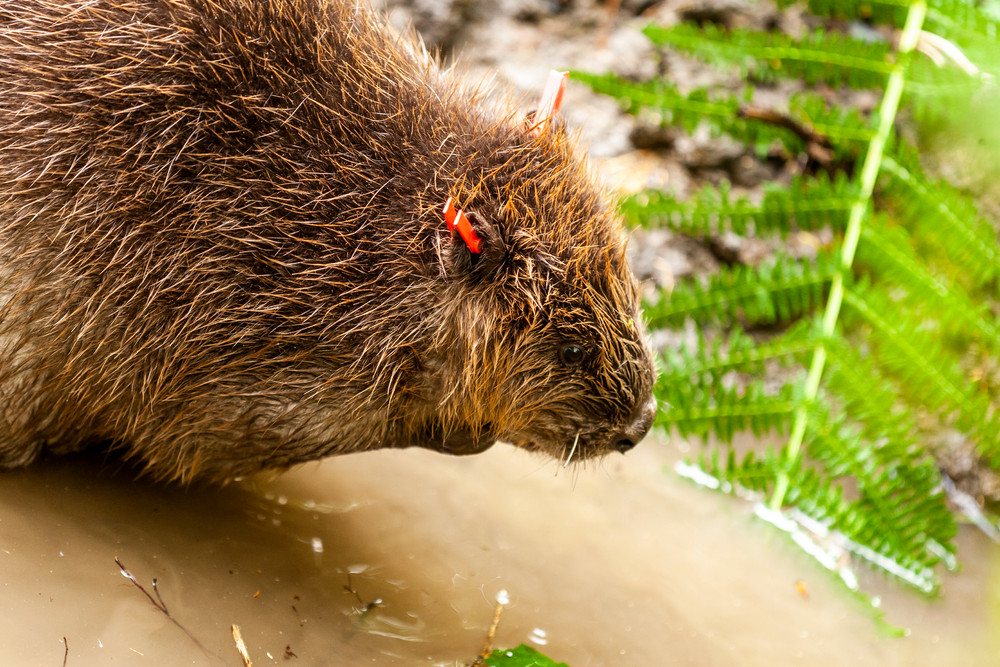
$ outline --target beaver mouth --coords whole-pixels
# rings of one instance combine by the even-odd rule
[[[526,431],[511,434],[512,438],[506,439],[522,449],[538,452],[543,452],[563,461],[565,467],[575,460],[580,461],[616,452],[624,454],[637,445],[648,433],[656,417],[656,398],[651,393],[648,399],[634,408],[628,418],[622,422],[603,423],[586,431],[577,428],[567,434],[566,424],[556,427],[544,436]],[[571,423],[567,426],[571,428],[577,425]]]
[[[508,434],[510,437],[501,438],[525,450],[543,452],[564,462],[564,466],[575,460],[584,460],[601,456],[614,452],[625,453],[631,450],[645,437],[652,425],[656,414],[657,404],[656,399],[651,396],[646,402],[636,407],[625,424],[605,424],[593,430],[566,433],[565,428],[543,435],[526,431]]]
[[[598,457],[617,451],[627,451],[616,448],[604,438],[596,437],[592,434],[579,433],[567,438],[542,437],[532,434],[512,434],[508,437],[502,439],[521,449],[532,452],[543,453],[561,461],[564,467],[575,461],[580,461]]]

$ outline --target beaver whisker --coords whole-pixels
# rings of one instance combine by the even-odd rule
[[[570,463],[574,454],[576,451],[579,440],[580,433],[578,430],[574,439],[572,447],[569,452],[563,464],[563,468],[567,468]]]

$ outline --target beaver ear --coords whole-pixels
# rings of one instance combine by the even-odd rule
[[[469,243],[462,237],[457,228],[452,230],[444,251],[447,272],[450,277],[469,276],[479,279],[493,278],[505,259],[507,251],[501,231],[498,226],[485,220],[473,212],[467,212],[466,215],[479,240],[478,252],[474,252]]]

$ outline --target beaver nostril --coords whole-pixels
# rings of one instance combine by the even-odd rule
[[[617,451],[621,453],[625,453],[635,447],[636,442],[629,438],[625,437],[617,440],[614,447]]]
[[[648,402],[636,409],[630,424],[616,433],[612,438],[613,446],[616,451],[624,453],[634,448],[638,442],[642,440],[648,432],[654,421],[657,407],[655,398],[651,398]]]

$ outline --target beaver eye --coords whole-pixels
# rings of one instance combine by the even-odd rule
[[[560,350],[559,354],[561,362],[568,367],[577,367],[583,362],[585,355],[584,351],[580,346],[573,344],[569,344],[563,346]]]

